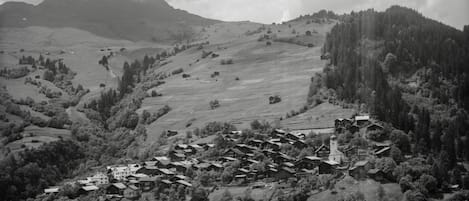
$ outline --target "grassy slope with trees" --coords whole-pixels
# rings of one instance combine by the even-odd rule
[[[459,184],[467,189],[467,178],[461,177],[457,162],[469,160],[469,131],[469,124],[467,114],[469,99],[469,82],[467,65],[469,61],[469,27],[467,26],[461,31],[425,17],[413,10],[397,6],[394,6],[383,12],[369,10],[342,16],[342,22],[335,26],[327,37],[324,47],[324,55],[330,57],[330,63],[320,75],[313,77],[308,98],[313,99],[319,88],[333,89],[337,98],[345,102],[364,103],[371,114],[395,127],[404,131],[411,138],[412,150],[402,150],[403,154],[424,155],[401,163],[395,160],[385,164],[395,167],[393,175],[401,184],[403,190],[409,190],[404,196],[424,199],[437,195],[447,184]]]

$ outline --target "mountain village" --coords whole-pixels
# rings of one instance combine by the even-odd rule
[[[187,188],[192,186],[190,177],[184,174],[190,169],[201,171],[222,171],[233,162],[240,162],[240,167],[236,171],[231,184],[239,186],[251,186],[251,188],[264,188],[269,183],[276,182],[281,183],[292,179],[296,180],[307,175],[322,175],[327,174],[341,177],[348,175],[358,180],[366,178],[370,178],[378,182],[383,182],[387,180],[387,175],[382,170],[372,169],[367,159],[371,157],[379,158],[389,156],[391,142],[377,143],[370,143],[366,149],[347,145],[340,145],[336,135],[347,130],[353,133],[357,132],[365,139],[368,132],[385,128],[366,115],[334,120],[335,127],[330,129],[332,132],[319,134],[329,138],[329,144],[324,143],[315,149],[315,155],[305,156],[301,158],[290,156],[280,151],[282,145],[289,144],[299,149],[308,147],[305,141],[306,135],[314,135],[314,131],[308,134],[295,131],[286,132],[280,129],[274,129],[272,133],[259,135],[268,135],[267,140],[250,139],[245,143],[237,143],[236,135],[242,131],[233,131],[229,133],[220,133],[224,140],[234,142],[234,146],[223,151],[223,156],[213,161],[197,159],[194,154],[214,149],[215,144],[206,143],[200,144],[175,144],[173,150],[169,151],[167,155],[154,157],[151,161],[145,161],[141,163],[108,166],[105,170],[99,171],[94,175],[83,180],[79,180],[73,183],[80,186],[79,194],[84,194],[101,189],[105,190],[107,198],[111,200],[127,200],[138,199],[142,193],[148,192],[157,187],[164,188],[178,187]],[[274,162],[268,165],[263,172],[252,168],[252,166],[261,162],[255,159],[255,152],[261,152]],[[59,193],[60,187],[51,187],[44,190],[45,194]]]

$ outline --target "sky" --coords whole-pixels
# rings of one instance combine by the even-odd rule
[[[204,17],[226,21],[250,21],[254,22],[267,23],[287,21],[303,14],[310,14],[322,9],[331,10],[339,14],[362,10],[370,8],[380,11],[384,10],[392,5],[399,5],[412,8],[420,12],[425,16],[442,22],[459,29],[462,29],[464,25],[469,25],[469,0],[165,0],[172,6]],[[22,1],[34,4],[41,2],[43,0],[14,0],[17,1]],[[9,0],[0,0],[0,4],[4,2]]]

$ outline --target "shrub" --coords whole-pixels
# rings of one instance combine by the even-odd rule
[[[308,43],[307,47],[308,46],[310,48],[314,47],[314,45],[312,43]]]
[[[154,90],[151,92],[151,97],[154,97],[161,96],[163,95],[159,93]]]
[[[101,88],[105,88],[107,86],[103,83],[99,83],[101,84],[99,85]]]
[[[281,102],[281,98],[277,95],[273,96],[270,96],[269,99],[269,104],[274,104],[280,102]]]
[[[233,64],[233,59],[225,59],[227,60],[223,59],[222,59],[220,63],[222,64],[220,65],[226,65]]]
[[[182,74],[182,77],[185,78],[189,78],[191,76],[188,74]]]
[[[267,41],[266,44],[268,46],[272,45],[271,41]]]
[[[211,100],[209,104],[210,106],[210,107],[212,110],[219,107],[220,105],[219,101],[217,100],[212,100],[212,102]]]
[[[312,32],[308,30],[308,31],[305,32],[306,36],[311,36],[312,34]]]
[[[183,72],[183,70],[184,69],[181,68],[177,69],[173,71],[172,70],[172,75],[174,75],[179,74]]]

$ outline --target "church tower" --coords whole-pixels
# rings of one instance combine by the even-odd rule
[[[334,135],[333,134],[330,138],[330,149],[329,160],[332,161],[336,162],[340,164],[341,163],[344,156],[343,153],[338,150],[338,141],[336,136]]]

